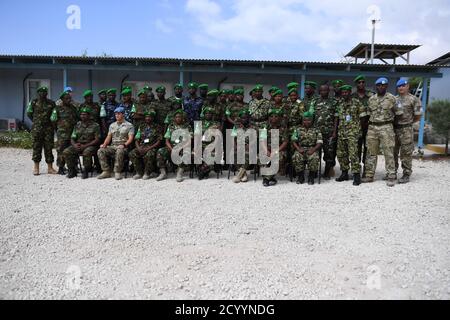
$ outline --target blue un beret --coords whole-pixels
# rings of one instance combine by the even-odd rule
[[[397,87],[403,86],[407,84],[408,84],[408,80],[403,78],[401,78],[397,83]]]
[[[383,84],[381,85],[387,84],[389,83],[388,79],[384,77],[382,77],[378,79],[375,83],[376,85]]]
[[[115,113],[123,113],[124,114],[125,113],[125,109],[123,107],[119,107],[115,109],[114,112]]]

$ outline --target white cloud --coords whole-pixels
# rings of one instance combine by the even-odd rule
[[[274,54],[274,59],[303,60],[302,53],[310,47],[319,48],[315,53],[315,60],[340,60],[339,52],[348,52],[357,42],[371,42],[370,16],[367,10],[372,5],[376,5],[380,10],[379,15],[381,21],[377,30],[376,43],[422,44],[423,47],[412,53],[412,63],[425,63],[450,50],[449,18],[450,6],[447,0],[428,1],[425,6],[423,2],[400,0],[393,2],[389,0],[338,1],[332,0],[317,1],[295,0],[258,0],[237,0],[227,1],[227,7],[220,5],[218,1],[208,0],[187,0],[186,11],[194,17],[199,25],[193,38],[194,43],[211,47],[210,41],[223,44],[230,48],[238,46],[254,47],[254,56],[261,55],[270,57],[270,51]],[[202,36],[202,41],[197,40]],[[375,15],[379,13],[372,11]],[[295,52],[295,56],[290,56]]]
[[[161,19],[157,19],[155,22],[155,25],[156,29],[164,33],[169,34],[173,32],[173,29],[167,24],[162,20]]]

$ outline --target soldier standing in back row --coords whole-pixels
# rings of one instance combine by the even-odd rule
[[[403,110],[398,108],[396,98],[391,94],[387,92],[388,82],[387,78],[379,78],[376,82],[376,86],[377,94],[373,96],[369,99],[368,109],[369,117],[369,126],[367,138],[368,155],[365,163],[366,169],[366,177],[361,180],[365,183],[369,183],[373,182],[377,164],[378,153],[381,145],[383,151],[388,181],[387,186],[394,187],[396,178],[394,154],[395,140],[395,135],[393,126],[394,120],[403,114]]]
[[[52,100],[47,99],[48,91],[48,87],[41,87],[37,89],[38,98],[30,102],[27,109],[27,115],[33,123],[31,132],[33,143],[33,154],[32,159],[34,163],[34,167],[33,174],[36,176],[40,174],[39,165],[42,158],[42,149],[44,149],[45,159],[48,166],[48,174],[56,174],[56,172],[53,168],[54,157],[52,151],[54,144],[54,128],[50,120],[52,112],[55,108],[55,104]]]
[[[248,110],[250,114],[251,120],[251,125],[256,129],[260,129],[264,127],[268,119],[268,113],[271,107],[269,100],[263,98],[263,85],[256,85],[253,90],[254,98],[250,101]]]

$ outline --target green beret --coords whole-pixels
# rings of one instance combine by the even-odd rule
[[[218,96],[220,92],[218,90],[214,89],[215,90],[210,90],[207,94],[207,96]]]
[[[317,83],[313,81],[305,81],[305,86],[310,86],[314,88],[314,89],[317,88]]]
[[[238,114],[238,117],[241,117],[245,115],[250,115],[250,111],[246,108],[241,110],[240,110]]]
[[[143,89],[139,91],[137,97],[138,95],[138,97],[142,95],[147,94],[147,91],[144,89]]]
[[[156,112],[153,110],[149,110],[151,111],[145,111],[144,113],[144,117],[148,116],[152,116],[152,117],[156,116]]]
[[[194,82],[192,82],[188,84],[188,88],[193,89],[191,88],[197,89],[198,88],[198,84]]]
[[[103,89],[99,91],[98,94],[99,95],[103,94],[107,94],[107,89]]]
[[[42,86],[38,88],[37,90],[38,94],[40,92],[48,92],[48,87],[44,86]]]
[[[175,84],[174,89],[179,89],[177,88],[183,89],[183,87],[180,83],[176,83],[178,84]]]
[[[68,91],[64,91],[60,94],[59,98],[62,99],[63,99],[64,96],[69,94],[69,92]]]
[[[344,83],[344,81],[342,80],[334,80],[330,83],[334,86],[338,86],[338,87],[343,85]]]
[[[283,115],[283,110],[281,109],[270,109],[269,112],[269,116],[274,115],[280,116]]]
[[[123,89],[121,93],[123,95],[131,95],[132,93],[132,92],[131,88],[129,88],[127,87]]]
[[[263,85],[257,84],[253,89],[253,91],[263,91]]]
[[[175,98],[172,103],[176,104],[181,106],[183,101],[181,101],[183,100],[179,98]]]
[[[81,114],[82,113],[86,113],[90,114],[92,113],[92,109],[89,107],[83,107],[81,108],[79,113]]]
[[[277,87],[276,86],[272,86],[269,90],[268,92],[271,93],[275,91],[281,90]]]
[[[352,86],[348,85],[344,85],[340,87],[341,92],[342,91],[345,91],[349,90],[347,91],[352,91]]]
[[[173,114],[174,116],[178,114],[180,114],[184,116],[185,114],[184,110],[180,109],[177,109]]]
[[[152,88],[150,86],[146,85],[147,86],[144,86],[143,90],[150,91],[152,91]]]
[[[289,95],[294,92],[298,94],[298,88],[291,88],[288,93],[288,95]]]
[[[83,97],[92,96],[93,94],[92,90],[87,90],[83,93]]]
[[[115,93],[113,94],[117,93],[117,89],[113,88],[107,90],[107,94],[110,94]]]
[[[200,89],[204,89],[208,90],[209,87],[208,84],[201,84],[197,87]]]
[[[164,86],[160,86],[156,88],[156,92],[158,93],[162,93],[166,92],[166,88]]]
[[[274,91],[273,90],[272,95],[273,97],[277,95],[283,95],[283,93],[281,89],[278,89]]]
[[[236,89],[235,91],[234,89],[234,94],[237,95],[244,95],[244,89]]]
[[[206,107],[204,108],[202,113],[204,114],[209,113],[215,113],[215,110],[213,108],[209,107]]]
[[[303,118],[306,119],[312,119],[314,115],[312,112],[308,111],[303,113]]]
[[[354,79],[354,83],[356,83],[362,80],[363,81],[365,81],[365,76],[361,75],[359,75]]]
[[[300,84],[296,82],[292,82],[288,84],[287,87],[289,90],[294,89],[292,88],[298,89],[300,85],[298,85]]]
[[[230,89],[228,89],[227,92],[227,94],[232,95],[234,95],[234,90]]]

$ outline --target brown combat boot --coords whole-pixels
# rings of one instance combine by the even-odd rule
[[[35,162],[34,164],[33,175],[35,176],[39,176],[40,174],[40,170],[39,166],[40,164],[39,162]]]
[[[57,174],[56,170],[54,170],[53,165],[51,162],[49,165],[48,163],[48,174],[52,175]]]

